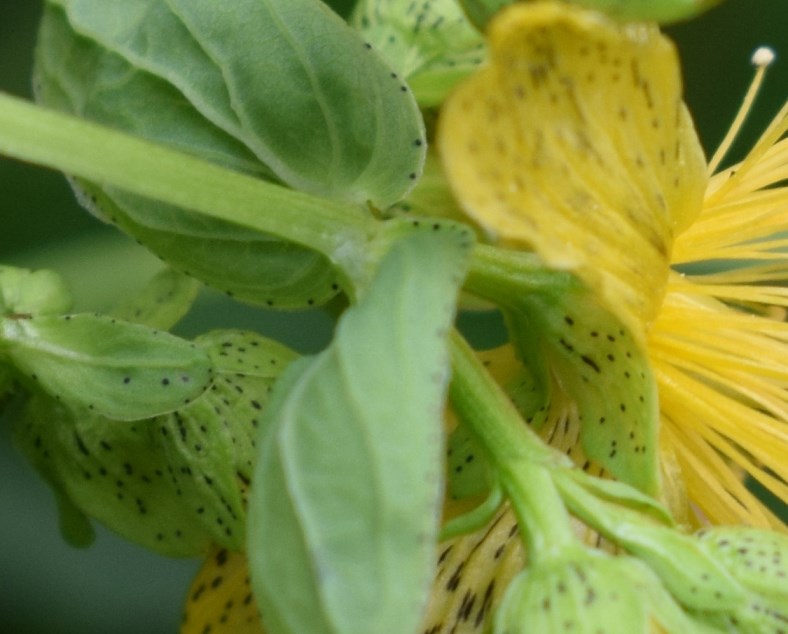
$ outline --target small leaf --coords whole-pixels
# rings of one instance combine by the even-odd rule
[[[137,296],[128,299],[116,307],[112,312],[112,316],[118,319],[141,324],[153,328],[164,330],[169,330],[188,312],[197,296],[200,286],[198,282],[192,278],[176,272],[171,269],[165,269],[154,276]]]
[[[22,373],[51,395],[99,414],[118,420],[136,420],[174,410],[192,401],[205,391],[212,379],[213,372],[208,356],[193,344],[168,334],[139,325],[90,314],[76,314],[59,317],[40,317],[16,319],[3,319],[0,323],[0,349]]]
[[[470,24],[455,0],[439,0],[414,4],[411,0],[364,0],[356,5],[351,22],[380,53],[398,74],[407,80],[413,90],[417,100],[422,107],[439,105],[456,84],[486,60],[486,48],[483,38]]]
[[[275,634],[287,632],[401,633],[417,631],[432,570],[442,487],[442,404],[448,377],[447,337],[472,233],[460,226],[430,223],[395,242],[381,263],[379,271],[359,303],[341,317],[333,344],[316,358],[299,361],[279,382],[266,417],[272,426],[261,449],[250,501],[249,553],[252,580],[266,626]]]
[[[0,266],[0,316],[15,314],[20,315],[42,315],[61,314],[71,309],[73,302],[69,291],[64,280],[55,272],[46,270],[32,271],[25,269],[7,266]]]

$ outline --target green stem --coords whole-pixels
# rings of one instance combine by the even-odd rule
[[[568,514],[552,478],[551,467],[571,465],[565,456],[548,448],[524,422],[510,401],[477,359],[472,349],[458,333],[454,332],[451,341],[453,376],[450,389],[451,401],[457,413],[482,445],[493,462],[502,486],[508,495],[529,549],[529,558],[548,557],[575,543]]]
[[[518,251],[477,244],[474,250],[464,288],[474,294],[505,306],[511,306],[532,294],[547,293],[555,294],[568,287],[575,287],[580,284],[576,277],[570,273],[548,268],[537,254],[525,251]]]
[[[227,221],[309,247],[326,255],[351,280],[362,278],[366,243],[377,230],[377,222],[364,210],[350,204],[320,198],[272,184],[216,165],[187,154],[85,121],[75,117],[47,110],[20,99],[0,94],[0,153],[54,169],[98,183],[112,185],[129,192],[161,201],[214,218]]]

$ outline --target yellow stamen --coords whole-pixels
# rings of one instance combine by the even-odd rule
[[[758,92],[762,84],[766,69],[771,64],[775,57],[774,52],[765,46],[755,50],[751,60],[756,67],[756,73],[732,125],[709,163],[707,170],[708,175],[715,173],[721,161],[729,150],[751,109]]]

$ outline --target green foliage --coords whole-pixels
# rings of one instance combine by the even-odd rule
[[[432,106],[440,104],[454,86],[486,60],[486,47],[483,39],[467,20],[456,0],[443,0],[415,3],[410,0],[363,0],[357,4],[351,22],[381,54],[398,74],[407,80],[421,106]]]
[[[26,379],[35,383],[52,396],[57,396],[67,403],[116,420],[136,420],[172,411],[194,400],[206,390],[213,378],[213,369],[207,354],[193,344],[163,332],[140,325],[92,314],[9,318],[0,320],[0,354],[9,360]]]
[[[333,344],[321,355],[297,363],[278,385],[266,417],[271,428],[262,447],[252,489],[248,548],[253,583],[266,625],[273,634],[288,632],[415,632],[420,619],[434,561],[441,493],[442,401],[448,378],[447,336],[472,234],[458,225],[439,224],[417,229],[394,243],[361,302],[342,315]]]
[[[195,343],[210,359],[215,370],[211,388],[192,403],[165,415],[128,422],[101,417],[85,409],[65,408],[55,400],[40,393],[31,399],[15,429],[16,442],[57,493],[63,529],[69,536],[80,513],[93,517],[128,539],[163,554],[178,556],[199,556],[215,543],[238,549],[246,533],[243,494],[252,476],[262,411],[276,377],[296,356],[282,345],[249,332],[215,331],[199,337]]]
[[[517,521],[504,543],[519,537],[528,549],[525,568],[508,588],[494,589],[504,602],[490,618],[495,571],[470,570],[464,581],[484,580],[487,594],[464,597],[457,623],[474,608],[500,633],[568,631],[649,632],[655,622],[669,632],[775,632],[784,620],[786,543],[780,536],[731,528],[692,537],[683,533],[658,501],[657,393],[642,337],[629,331],[572,273],[548,269],[535,253],[475,244],[435,152],[427,156],[428,135],[419,106],[431,113],[456,83],[485,61],[482,27],[505,0],[360,1],[348,26],[319,0],[242,0],[228,5],[202,0],[49,0],[44,12],[36,57],[36,94],[46,111],[0,95],[0,151],[65,171],[85,208],[139,240],[170,265],[107,315],[71,314],[71,296],[56,273],[0,267],[0,400],[15,399],[15,440],[55,493],[63,536],[74,545],[90,544],[94,519],[147,548],[175,557],[248,550],[251,582],[268,632],[418,633],[440,540],[484,528],[506,502]],[[167,332],[191,309],[202,282],[248,302],[281,309],[328,305],[339,321],[328,349],[308,359],[257,333],[219,329],[188,341]],[[462,288],[502,309],[519,366],[499,383],[457,331],[450,333]],[[556,398],[568,403],[568,423],[580,421],[583,453],[619,480],[594,478],[536,436]],[[660,3],[577,0],[582,5],[628,19],[671,20],[689,16],[709,2],[666,0]],[[570,514],[624,552],[612,556],[578,544]],[[460,424],[447,438],[445,396],[451,372],[451,401]],[[468,511],[440,524],[443,497]],[[226,590],[254,613],[248,578],[242,592]],[[466,565],[484,558],[455,555],[457,581]]]
[[[414,144],[424,138],[423,124],[408,87],[390,77],[390,70],[342,20],[321,3],[310,0],[244,0],[222,9],[210,1],[149,0],[130,2],[114,0],[97,4],[89,0],[58,0],[52,3],[63,8],[74,31],[148,75],[143,80],[180,91],[197,114],[243,145],[282,181],[297,189],[329,197],[385,207],[399,199],[413,185],[423,162],[424,148]],[[83,101],[91,94],[82,92]]]

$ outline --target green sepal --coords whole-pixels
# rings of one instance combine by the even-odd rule
[[[742,526],[716,526],[699,531],[696,535],[703,550],[728,570],[733,577],[751,591],[766,596],[770,596],[783,601],[783,605],[788,605],[788,538],[785,534]]]
[[[650,517],[665,526],[674,526],[674,521],[667,509],[653,498],[630,486],[619,481],[593,476],[580,469],[563,469],[554,473],[557,481],[563,478],[567,478],[579,485],[587,492],[600,500],[617,505]]]
[[[513,341],[521,346],[521,354],[531,361],[529,368],[539,368],[538,378],[542,372],[537,364],[540,356],[547,361],[562,388],[576,403],[581,426],[580,441],[587,457],[597,462],[619,479],[649,494],[655,494],[659,487],[658,452],[657,436],[659,419],[658,399],[655,381],[646,352],[614,315],[599,304],[589,291],[568,275],[562,284],[550,290],[533,292],[507,301],[517,314],[509,323],[517,328],[512,334]],[[533,346],[530,350],[522,348],[523,341]]]
[[[605,499],[607,491],[599,498],[573,478],[562,477],[559,473],[555,480],[568,507],[573,513],[608,539],[636,556],[656,573],[673,596],[690,609],[701,611],[719,611],[743,604],[745,597],[744,589],[721,564],[708,554],[694,538],[672,527],[656,523],[649,515],[653,512],[647,507],[648,515],[631,510],[628,504],[615,504]]]
[[[394,242],[358,302],[341,316],[332,345],[317,357],[296,363],[278,385],[266,416],[271,426],[262,446],[250,497],[248,549],[253,586],[268,632],[398,633],[416,631],[433,573],[442,483],[442,403],[449,375],[447,338],[473,234],[463,227],[442,225],[435,229],[430,223],[415,228]]]
[[[95,314],[0,319],[0,350],[24,377],[52,396],[77,407],[117,420],[136,420],[175,410],[194,400],[206,390],[213,378],[213,369],[208,355],[192,343],[161,331]]]
[[[447,438],[447,494],[452,499],[460,499],[483,494],[489,492],[492,484],[492,472],[483,451],[478,442],[464,425],[459,425]]]
[[[140,293],[122,302],[111,311],[111,316],[121,320],[140,324],[160,330],[170,330],[188,312],[196,298],[200,288],[199,282],[192,278],[167,268],[154,275]]]
[[[455,85],[485,62],[487,55],[484,40],[468,21],[455,0],[438,0],[416,3],[411,0],[363,0],[356,5],[351,22],[379,52],[399,75],[407,80],[422,108],[439,105]]]
[[[32,271],[20,268],[8,266],[0,266],[0,317],[7,315],[44,315],[61,314],[70,310],[73,304],[70,292],[63,278],[55,272],[47,270]]]

